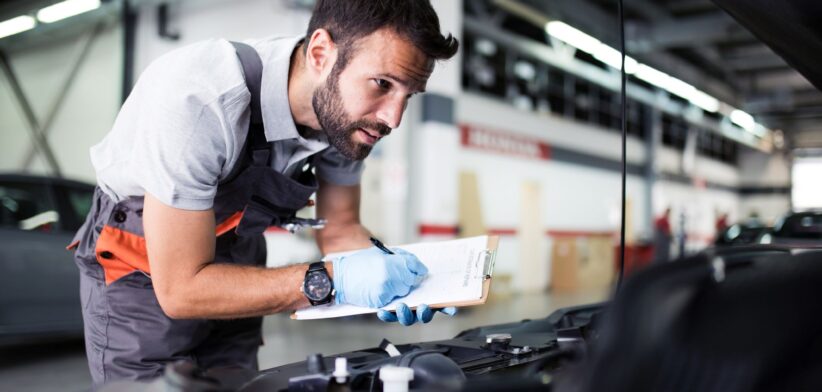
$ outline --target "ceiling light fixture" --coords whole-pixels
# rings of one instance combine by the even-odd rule
[[[689,101],[694,105],[709,112],[718,112],[721,103],[715,98],[685,82],[637,61],[629,56],[625,56],[625,73],[632,74],[644,81]],[[603,43],[597,39],[561,21],[551,21],[545,24],[545,31],[551,36],[591,55],[598,60],[620,71],[622,63],[621,52]]]
[[[0,38],[3,38],[29,30],[35,27],[36,23],[35,19],[32,17],[27,15],[23,15],[10,19],[0,22]]]
[[[73,16],[99,8],[100,4],[100,0],[66,0],[59,3],[40,9],[37,13],[37,18],[40,22],[47,23],[52,23]]]
[[[742,128],[749,131],[753,131],[757,124],[753,116],[739,109],[735,109],[731,111],[729,116],[731,121]]]

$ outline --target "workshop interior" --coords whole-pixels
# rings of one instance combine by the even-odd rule
[[[447,244],[481,238],[480,300],[457,303],[457,313],[410,326],[383,322],[371,313],[325,318],[282,312],[264,316],[257,371],[226,364],[207,368],[186,359],[170,362],[157,377],[93,385],[87,361],[79,272],[68,247],[94,207],[97,179],[88,150],[105,138],[141,74],[163,54],[208,40],[240,41],[276,36],[305,36],[315,0],[10,0],[0,3],[0,371],[0,391],[772,391],[822,390],[822,318],[816,301],[822,297],[822,11],[822,3],[813,0],[430,0],[442,32],[460,41],[454,57],[437,61],[423,93],[410,98],[399,126],[373,146],[361,176],[359,213],[362,224],[385,245],[448,252]],[[292,221],[264,229],[267,269],[321,260],[314,234],[323,228],[313,204],[299,210]]]

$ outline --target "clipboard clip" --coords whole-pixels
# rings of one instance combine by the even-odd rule
[[[482,266],[482,271],[483,279],[489,279],[492,277],[496,259],[497,250],[491,250],[487,249],[479,252],[479,261]]]

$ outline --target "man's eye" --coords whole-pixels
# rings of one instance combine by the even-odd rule
[[[384,79],[374,79],[375,83],[382,89],[389,89],[391,85],[390,82]]]

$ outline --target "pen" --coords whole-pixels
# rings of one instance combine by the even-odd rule
[[[395,254],[391,250],[386,247],[381,241],[372,236],[371,238],[370,236],[370,240],[374,246],[386,253],[389,254]]]

